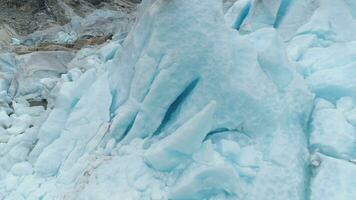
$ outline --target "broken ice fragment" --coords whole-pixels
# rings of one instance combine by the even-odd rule
[[[152,145],[150,149],[148,149],[145,155],[146,162],[151,166],[156,169],[161,170],[170,170],[191,157],[190,156],[199,149],[205,137],[213,126],[213,115],[214,117],[216,102],[211,102],[203,109],[192,118],[190,119],[173,133],[165,138]]]
[[[180,179],[177,184],[170,189],[169,195],[169,199],[176,200],[189,199],[193,200],[208,199],[216,195],[221,194],[227,194],[227,196],[233,196],[236,198],[242,194],[240,192],[239,179],[238,175],[232,167],[225,165],[218,165],[216,166],[201,166],[197,168],[190,171],[185,172]]]
[[[10,126],[12,121],[11,119],[5,111],[0,111],[0,127],[5,128],[11,127]]]

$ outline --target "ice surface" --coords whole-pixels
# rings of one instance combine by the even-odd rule
[[[48,147],[44,149],[42,154],[38,158],[36,165],[36,172],[40,175],[48,176],[57,174],[61,164],[64,168],[71,168],[83,153],[86,152],[86,146],[96,134],[102,124],[103,123],[109,121],[109,109],[111,101],[111,96],[109,91],[109,87],[106,76],[104,75],[98,78],[96,82],[92,85],[91,90],[86,91],[73,108],[73,112],[68,117],[64,125],[64,130],[62,130],[59,137],[52,143]],[[95,103],[96,107],[90,107]],[[100,112],[105,110],[108,112]]]
[[[312,118],[312,122],[311,127],[312,129],[310,139],[310,144],[312,148],[316,148],[328,155],[336,157],[351,157],[354,153],[356,141],[356,134],[353,125],[349,124],[340,108],[336,109],[331,109],[328,108],[315,111]]]
[[[249,0],[239,0],[241,1],[236,1],[229,9],[225,15],[225,20],[227,25],[230,26],[235,29],[239,30],[241,26],[242,23],[247,16],[247,15],[249,12],[251,5],[251,1]]]
[[[18,163],[13,166],[11,170],[11,173],[16,176],[24,176],[32,174],[33,171],[32,166],[30,163],[26,162],[21,162],[23,163]]]
[[[194,170],[190,171],[188,175],[183,175],[183,177],[171,191],[168,197],[170,199],[205,199],[220,193],[222,191],[225,193],[236,196],[236,199],[239,195],[239,178],[234,169],[223,165],[219,166],[201,167]]]
[[[355,43],[356,27],[355,22],[356,4],[349,0],[239,0],[226,7],[218,0],[169,0],[144,0],[138,8],[137,19],[126,38],[129,23],[113,12],[96,12],[85,19],[75,17],[64,31],[48,38],[52,41],[69,44],[85,33],[84,27],[91,33],[99,28],[114,34],[113,39],[102,45],[94,47],[85,47],[74,53],[62,52],[38,52],[25,55],[0,54],[0,199],[84,199],[201,199],[282,200],[333,199],[354,200],[356,184],[356,135],[355,131],[356,119]],[[37,32],[28,39],[35,43],[41,40]]]
[[[356,184],[355,178],[356,176],[355,163],[343,160],[339,160],[334,158],[322,155],[319,155],[321,160],[321,166],[315,169],[315,174],[313,179],[311,183],[311,194],[310,199],[314,200],[323,199],[327,200],[330,199],[342,199],[349,200],[356,198],[356,193],[354,189]]]
[[[11,124],[11,120],[12,121],[10,117],[9,117],[5,111],[0,111],[0,126],[3,128],[9,128]]]
[[[179,164],[183,163],[185,159],[189,159],[191,155],[199,149],[201,144],[206,136],[213,125],[213,116],[215,112],[215,102],[211,102],[191,119],[189,120],[170,135],[156,143],[152,145],[148,151],[145,157],[150,165],[159,170],[171,170]]]

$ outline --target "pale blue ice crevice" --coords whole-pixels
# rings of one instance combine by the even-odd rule
[[[282,2],[282,0],[273,1],[269,0],[254,0],[251,2],[251,6],[250,11],[244,22],[240,27],[240,31],[244,33],[250,33],[255,31],[261,28],[273,27],[274,24],[277,16],[278,11]]]
[[[239,30],[244,21],[248,15],[251,5],[251,0],[239,0],[241,1],[236,1],[233,5],[226,13],[224,17],[226,22],[227,26],[231,27],[237,30]]]
[[[192,154],[196,152],[200,147],[204,139],[209,132],[213,126],[213,117],[215,112],[216,106],[216,102],[211,102],[192,118],[190,119],[173,133],[152,145],[147,151],[145,157],[149,165],[158,170],[167,171],[171,171],[180,164],[190,159]]]
[[[293,1],[294,0],[282,0],[280,4],[280,6],[277,13],[275,21],[273,25],[274,28],[279,28],[279,27],[288,11],[288,10],[290,6]]]
[[[311,17],[318,6],[318,2],[313,0],[281,0],[277,1],[259,0],[253,0],[249,1],[245,0],[243,1],[237,1],[228,11],[225,15],[225,18],[227,25],[239,30],[241,34],[253,32],[261,28],[275,28],[280,34],[283,41],[288,41],[292,39],[297,31],[302,25],[306,24]]]
[[[285,7],[287,3],[287,9],[281,9],[285,12],[280,12],[281,16],[282,17],[277,17],[275,24],[277,23],[278,24],[277,29],[283,41],[288,43],[290,40],[294,39],[295,35],[299,28],[308,22],[314,13],[314,12],[318,7],[318,1],[312,0],[286,0],[288,1],[283,1]],[[279,21],[278,23],[276,22]]]
[[[155,131],[152,136],[155,136],[160,135],[161,138],[162,134],[162,130],[164,130],[168,125],[174,121],[179,113],[180,110],[182,105],[189,97],[192,93],[199,82],[199,80],[201,79],[197,78],[193,80],[192,80],[177,97],[169,106],[159,126]]]

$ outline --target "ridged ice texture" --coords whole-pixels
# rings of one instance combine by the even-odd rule
[[[0,112],[0,198],[9,199],[182,199],[287,200],[356,199],[356,135],[355,131],[356,119],[355,93],[356,80],[354,75],[356,24],[356,4],[349,0],[239,0],[224,13],[222,2],[217,0],[145,0],[140,4],[135,25],[122,44],[115,38],[104,46],[94,49],[82,49],[66,66],[71,70],[53,83],[49,79],[41,80],[50,90],[47,96],[55,98],[46,111],[21,103],[14,103],[14,113],[8,118],[8,111]],[[0,88],[11,92],[12,66],[18,66],[10,55],[0,55],[1,72],[7,75]]]

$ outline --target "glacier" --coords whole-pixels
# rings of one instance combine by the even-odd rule
[[[356,82],[354,69],[356,60],[356,3],[352,0],[243,0],[231,1],[211,0],[142,0],[137,9],[135,22],[120,21],[120,13],[97,11],[85,18],[75,18],[56,35],[57,29],[33,34],[16,40],[13,46],[30,40],[34,45],[45,39],[60,43],[71,43],[89,27],[111,31],[114,35],[105,43],[95,46],[84,47],[77,51],[39,51],[21,55],[6,52],[0,54],[0,199],[8,200],[103,199],[162,199],[181,200],[185,199],[236,200],[356,200]]]

